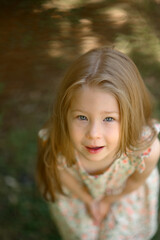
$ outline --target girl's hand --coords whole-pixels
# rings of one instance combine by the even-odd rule
[[[110,203],[106,203],[108,202],[103,198],[104,199],[94,200],[90,203],[85,205],[87,206],[86,207],[90,216],[92,217],[95,224],[99,226],[103,220],[107,215],[110,208]]]
[[[99,206],[98,201],[94,200],[90,201],[92,202],[86,204],[86,208],[88,213],[93,220],[96,225],[98,225],[99,219]]]
[[[99,214],[98,221],[98,225],[102,224],[101,223],[104,219],[105,218],[106,218],[110,209],[110,203],[108,202],[107,201],[105,198],[101,198],[103,199],[100,199],[98,204],[99,206]]]

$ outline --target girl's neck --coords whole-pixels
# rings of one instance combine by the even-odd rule
[[[105,172],[112,164],[116,159],[115,154],[114,156],[110,156],[109,158],[99,161],[91,161],[85,158],[77,153],[76,155],[78,159],[81,163],[84,169],[91,175],[99,175]]]

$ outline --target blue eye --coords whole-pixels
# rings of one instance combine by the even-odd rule
[[[88,119],[86,118],[88,117],[82,116],[84,115],[80,115],[79,114],[78,119],[83,121]]]
[[[104,120],[104,121],[109,122],[111,122],[115,120],[111,117],[106,117]]]

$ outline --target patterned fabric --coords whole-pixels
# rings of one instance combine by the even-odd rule
[[[64,188],[65,193],[69,196],[59,195],[56,203],[52,203],[49,205],[52,216],[57,225],[61,235],[64,240],[135,240],[149,240],[155,233],[157,229],[157,217],[159,182],[159,173],[156,167],[141,187],[112,204],[109,212],[100,227],[96,226],[86,211],[84,204],[71,193],[68,189]],[[145,158],[147,158],[152,150],[150,148],[145,152],[144,152],[139,156],[133,156],[131,160],[124,154],[113,162],[111,166],[102,174],[94,176],[87,173],[78,159],[75,165],[70,168],[67,168],[64,158],[61,158],[61,164],[78,180],[81,185],[85,184],[93,198],[98,198],[105,195],[118,194],[123,191],[128,177],[135,171],[143,172],[145,169]],[[158,133],[160,129],[160,124],[153,125]],[[143,135],[144,139],[148,132],[148,128],[145,128]]]

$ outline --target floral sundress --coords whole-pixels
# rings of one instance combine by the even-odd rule
[[[99,227],[95,225],[91,217],[87,213],[84,203],[74,196],[69,190],[64,187],[64,190],[67,196],[58,195],[58,200],[54,203],[50,203],[49,206],[51,214],[58,228],[63,240],[135,240],[147,240],[151,239],[157,230],[158,197],[159,189],[159,173],[156,166],[143,185],[136,190],[113,203],[107,216]],[[66,165],[64,157],[61,162],[66,169],[78,180],[80,184],[85,184],[93,198],[99,198],[105,195],[118,194],[123,191],[126,182],[129,176],[135,171],[143,172],[145,168],[145,158],[147,158],[152,150],[149,148],[148,150],[137,157],[133,157],[132,161],[125,155],[123,155],[114,161],[110,167],[102,174],[93,176],[87,173],[80,161],[76,157],[76,164],[69,168]],[[155,124],[154,126],[158,133],[160,131],[160,124]],[[148,134],[149,128],[146,127],[143,133],[143,137]],[[45,129],[41,133],[41,137],[45,137]]]

